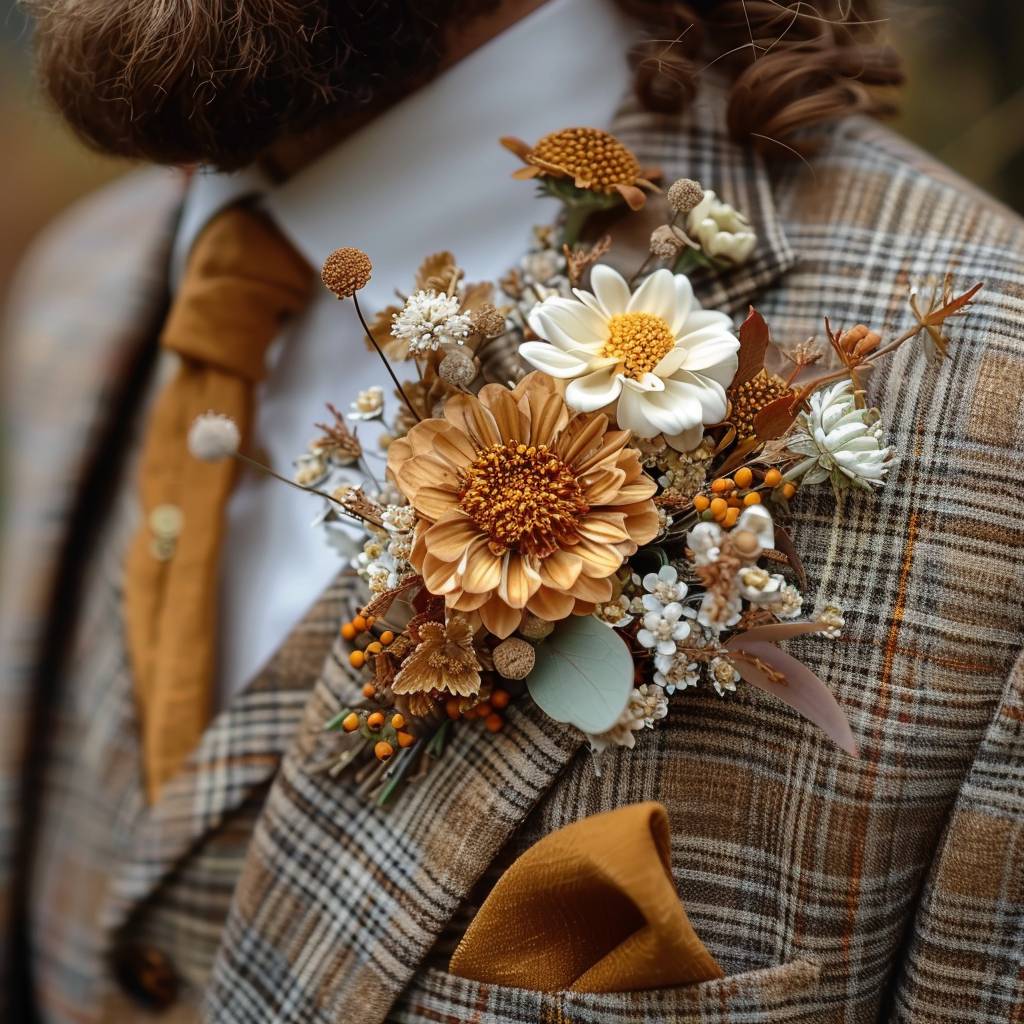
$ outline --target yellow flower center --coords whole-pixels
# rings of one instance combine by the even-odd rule
[[[668,324],[662,317],[647,312],[631,312],[612,316],[609,321],[609,336],[602,351],[603,356],[617,358],[623,366],[620,372],[633,379],[640,380],[645,373],[652,371],[666,354],[674,348],[676,340]]]
[[[490,539],[491,549],[499,554],[511,548],[544,558],[575,537],[576,527],[588,508],[583,492],[572,470],[544,444],[531,446],[512,440],[485,448],[466,472],[459,506]]]
[[[539,140],[529,155],[541,161],[561,168],[586,183],[583,187],[602,192],[611,192],[615,184],[632,185],[640,172],[639,164],[633,153],[609,133],[594,128],[571,128],[549,134]]]

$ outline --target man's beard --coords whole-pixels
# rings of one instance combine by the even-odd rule
[[[246,165],[282,136],[297,134],[330,118],[356,114],[401,95],[437,68],[447,27],[497,5],[491,0],[232,0],[24,0],[37,22],[36,46],[41,84],[72,127],[92,146],[113,154],[175,164],[207,163],[227,170]]]

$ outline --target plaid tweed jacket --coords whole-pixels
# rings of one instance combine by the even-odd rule
[[[894,333],[906,324],[910,284],[953,270],[959,286],[986,282],[968,319],[955,322],[952,359],[929,370],[920,349],[906,345],[869,383],[900,457],[879,494],[834,496],[825,488],[799,496],[795,537],[820,599],[843,605],[848,625],[840,642],[796,641],[791,646],[833,689],[850,719],[863,756],[849,759],[788,708],[750,687],[725,700],[703,690],[675,697],[668,720],[595,770],[577,735],[527,706],[512,709],[502,734],[463,729],[426,783],[409,787],[386,811],[364,805],[350,785],[317,771],[328,742],[320,728],[354,688],[332,636],[349,590],[344,576],[324,595],[265,671],[214,722],[184,771],[154,808],[145,808],[117,608],[121,545],[132,509],[105,510],[95,542],[85,545],[80,522],[110,471],[105,425],[117,415],[124,430],[126,390],[138,393],[164,299],[167,240],[180,189],[164,175],[141,175],[95,201],[47,242],[22,281],[8,339],[12,465],[0,674],[0,834],[7,933],[32,970],[32,1002],[46,1022],[148,1020],[128,1001],[123,952],[141,942],[165,953],[183,979],[177,1013],[227,1024],[455,1024],[606,1024],[673,1021],[709,1024],[1024,1021],[1024,675],[1021,586],[1024,522],[1014,503],[1024,488],[1024,227],[1019,220],[875,124],[856,118],[827,130],[811,162],[770,165],[724,136],[721,96],[711,88],[685,117],[654,116],[626,104],[613,130],[646,162],[699,179],[752,217],[761,241],[750,264],[696,282],[702,301],[739,316],[755,301],[783,345],[821,331],[821,315]],[[673,990],[620,994],[535,993],[455,979],[443,969],[453,941],[501,867],[544,834],[578,818],[640,800],[661,800],[670,810],[673,872],[694,927],[727,974],[724,980]],[[39,685],[51,693],[46,715],[28,713]],[[31,858],[13,852],[33,819]],[[70,653],[58,664],[52,649],[62,639]]]

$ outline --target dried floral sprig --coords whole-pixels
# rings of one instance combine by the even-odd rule
[[[226,458],[234,458],[281,482],[306,493],[315,495],[326,500],[341,513],[361,522],[375,523],[357,510],[345,508],[334,495],[314,487],[301,484],[277,472],[270,467],[243,453],[238,448],[239,435],[237,426],[231,418],[214,412],[209,412],[196,418],[189,430],[188,437],[189,450],[193,456],[204,461],[220,461]]]
[[[332,418],[332,423],[316,422],[315,426],[322,434],[311,443],[312,449],[325,457],[344,463],[356,461],[362,457],[363,451],[356,432],[349,428],[342,413],[331,403],[327,403],[327,409]]]

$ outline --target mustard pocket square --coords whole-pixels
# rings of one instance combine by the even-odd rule
[[[457,976],[480,982],[543,991],[614,992],[673,987],[723,977],[723,972],[693,930],[674,885],[670,865],[669,825],[665,808],[656,802],[631,805],[581,820],[548,835],[516,860],[494,886],[452,957],[449,970]]]

